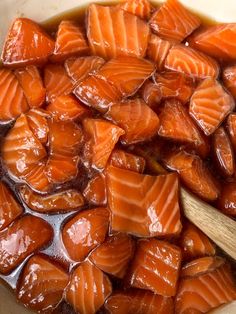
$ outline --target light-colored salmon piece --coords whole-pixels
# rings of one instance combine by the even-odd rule
[[[124,134],[124,130],[114,124],[104,120],[100,119],[92,119],[88,118],[83,121],[83,126],[85,134],[87,141],[85,145],[84,152],[84,157],[86,166],[90,166],[96,169],[104,169],[107,163],[111,153],[116,144],[119,140],[120,136]]]
[[[72,305],[76,312],[83,314],[95,314],[101,308],[105,301],[112,292],[112,285],[108,277],[99,269],[87,261],[79,265],[72,273],[71,279],[65,293],[65,298],[68,303]]]
[[[78,26],[76,22],[68,20],[62,20],[59,25],[56,37],[55,48],[53,54],[50,59],[51,61],[56,62],[60,62],[70,57],[75,56],[85,55],[89,53],[89,48],[84,31],[82,27]]]
[[[176,45],[170,49],[165,62],[165,68],[169,70],[174,71],[180,72],[190,76],[202,79],[209,77],[217,78],[219,74],[219,67],[216,61],[207,55],[184,45]]]
[[[109,213],[108,209],[104,208],[96,208],[89,210],[83,211],[78,214],[67,222],[63,227],[62,232],[62,240],[67,253],[71,259],[75,261],[82,262],[92,250],[104,242],[106,235],[108,231],[109,221]]]
[[[21,85],[30,108],[37,108],[42,106],[45,100],[46,96],[46,89],[44,88],[42,79],[40,75],[39,71],[36,66],[27,66],[27,67],[15,70],[14,74],[15,74]]]
[[[165,60],[172,45],[172,43],[157,36],[153,34],[152,33],[150,39],[148,43],[147,53],[147,57],[155,63],[157,71],[158,70],[159,71],[163,70],[165,62]]]
[[[186,9],[178,0],[167,0],[152,16],[149,23],[151,28],[153,32],[157,33],[161,38],[169,40],[177,43],[182,41],[196,29],[200,26],[201,22],[199,18]]]
[[[160,125],[158,133],[161,137],[173,140],[174,141],[187,144],[198,152],[201,156],[206,157],[209,152],[209,145],[207,139],[196,126],[191,118],[188,113],[186,108],[177,100],[171,99],[166,101],[163,107],[159,116],[160,120]]]
[[[19,82],[16,77],[12,71],[1,67],[0,72],[0,120],[5,121],[10,121],[16,118],[21,114],[29,110],[29,107],[25,96],[22,88]]]
[[[93,205],[100,206],[101,206],[105,205],[107,201],[106,188],[105,180],[104,175],[103,173],[98,173],[100,174],[96,174],[91,180],[90,179],[86,187],[83,192],[83,195],[88,202]]]
[[[20,67],[28,65],[35,65],[47,63],[48,57],[53,53],[55,42],[38,24],[31,20],[26,18],[16,18],[10,28],[7,36],[5,42],[1,57],[3,64],[10,67]]]
[[[32,109],[26,114],[29,126],[35,137],[43,144],[47,144],[49,128],[48,124],[48,120],[49,116],[44,110],[36,109]]]
[[[234,64],[233,66],[229,66],[224,69],[222,75],[223,82],[225,86],[230,92],[234,98],[235,100],[236,98],[236,67]]]
[[[108,203],[111,213],[111,224],[112,230],[122,232],[129,233],[139,237],[167,236],[179,234],[181,229],[180,215],[178,197],[178,178],[176,174],[171,174],[156,176],[145,175],[119,168],[109,166],[106,171],[106,176]]]
[[[116,7],[111,7],[94,4],[90,4],[87,13],[87,35],[92,54],[105,58],[105,59],[114,58],[121,55],[125,56],[129,55],[137,57],[144,57],[146,52],[150,32],[148,24],[144,21],[136,16]]]
[[[45,255],[33,255],[27,262],[21,274],[18,282],[16,291],[17,299],[21,302],[27,307],[39,312],[44,311],[52,311],[61,302],[63,295],[64,290],[69,282],[69,276],[63,268],[58,264],[51,260]]]
[[[208,201],[213,201],[217,199],[220,193],[216,178],[215,179],[208,169],[206,165],[197,155],[190,154],[184,151],[178,151],[180,152],[175,152],[166,157],[164,161],[169,169],[174,170],[178,172],[181,180],[187,187],[199,196],[204,199]]]
[[[134,240],[129,236],[125,234],[116,234],[107,238],[105,242],[103,243],[92,252],[89,258],[95,265],[103,271],[118,278],[123,279],[127,271],[129,264],[133,256],[134,252]]]
[[[236,216],[236,182],[225,182],[222,187],[221,193],[217,204],[219,209],[224,213],[228,215]]]
[[[143,173],[145,169],[146,162],[144,158],[140,156],[129,153],[126,152],[120,149],[114,149],[111,155],[109,164],[115,167],[116,167],[133,171],[141,173]]]
[[[29,187],[37,192],[43,193],[47,193],[51,191],[52,186],[50,182],[46,173],[46,160],[44,160],[40,162],[31,167],[30,170],[25,177],[25,181],[29,186]]]
[[[231,115],[230,113],[227,119],[227,129],[230,139],[231,142],[235,152],[236,152],[236,115],[235,113],[231,113]]]
[[[40,218],[35,216],[30,215],[26,215],[17,220],[10,226],[6,229],[0,232],[0,274],[7,274],[14,270],[24,259],[30,255],[35,251],[49,244],[52,239],[53,235],[53,229],[47,222]]]
[[[36,193],[26,186],[23,186],[19,189],[21,197],[28,207],[33,210],[38,212],[45,213],[49,213],[68,212],[77,209],[81,208],[84,204],[84,200],[82,194],[78,191],[74,189],[69,189],[61,192],[55,193],[48,195],[43,195]]]
[[[118,5],[119,7],[120,8],[143,19],[149,19],[151,14],[151,10],[152,8],[150,2],[147,0],[121,0],[122,3]]]
[[[162,96],[160,88],[156,84],[149,80],[147,80],[143,85],[140,91],[141,93],[142,98],[146,103],[149,106],[153,109],[155,109],[160,103],[162,99]]]
[[[226,132],[223,127],[219,127],[214,133],[212,139],[213,154],[215,159],[216,164],[221,173],[224,177],[232,177],[235,171],[235,161],[233,149],[229,138]]]
[[[130,270],[129,278],[129,282],[132,287],[149,290],[157,294],[168,297],[176,295],[177,283],[180,269],[181,265],[181,249],[178,247],[168,242],[154,239],[149,239],[147,240],[139,240],[138,244],[132,264]]]
[[[179,244],[182,250],[182,255],[184,260],[189,260],[210,255],[215,255],[215,247],[214,245],[206,235],[199,229],[191,223],[187,222],[183,225],[183,229],[179,240]]]
[[[156,113],[141,99],[133,99],[118,103],[114,103],[109,109],[105,116],[112,121],[121,127],[126,133],[121,137],[121,142],[124,144],[131,144],[148,140],[152,137],[157,134],[159,125],[159,119]]]
[[[50,64],[45,67],[44,72],[44,82],[46,89],[47,101],[49,102],[53,102],[58,96],[70,94],[72,91],[74,87],[74,85],[72,81],[68,75],[67,75],[66,71],[62,65],[58,65]]]
[[[4,182],[0,182],[0,231],[9,225],[19,216],[23,213],[23,209],[14,197],[11,191],[8,187]]]
[[[77,83],[84,80],[87,76],[88,74],[92,74],[94,73],[101,68],[102,65],[104,65],[105,61],[103,58],[95,56],[85,56],[87,57],[71,58],[66,60],[65,63],[65,68],[67,72],[67,73],[72,80]]]
[[[232,97],[223,87],[218,81],[212,78],[207,78],[200,83],[194,92],[191,98],[189,110],[190,114],[195,120],[199,126],[204,132],[207,135],[211,135],[218,127],[223,121],[228,114],[233,111],[235,105],[234,101]]]
[[[224,304],[236,299],[236,289],[234,283],[234,279],[228,264],[224,260],[217,262],[217,259],[221,259],[216,257],[215,267],[213,267],[205,271],[204,266],[201,261],[201,260],[205,258],[201,258],[190,263],[195,263],[194,270],[189,269],[188,272],[187,276],[183,276],[180,281],[175,301],[175,311],[177,314],[186,313],[206,313],[222,304]],[[189,268],[189,264],[184,267]]]
[[[174,305],[173,301],[171,297],[165,297],[158,295],[146,290],[136,289],[132,289],[124,291],[114,293],[106,300],[105,307],[109,314],[134,314],[132,313],[141,314],[174,314]]]

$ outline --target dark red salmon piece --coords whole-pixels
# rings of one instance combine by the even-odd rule
[[[236,98],[236,66],[229,66],[223,70],[223,74],[222,75],[223,82],[225,86],[230,92],[234,98],[235,100]]]
[[[142,98],[146,103],[149,106],[153,109],[155,109],[160,103],[162,99],[162,96],[160,88],[154,83],[151,81],[147,80],[143,85],[140,91],[141,91],[141,94]]]
[[[49,128],[48,124],[48,120],[49,116],[44,110],[36,109],[32,109],[26,114],[29,126],[35,137],[43,144],[47,144]]]
[[[110,161],[109,164],[115,167],[116,167],[133,171],[141,173],[143,173],[145,169],[146,162],[144,158],[143,157],[132,154],[119,149],[114,149],[110,157]]]
[[[23,213],[23,209],[20,205],[15,199],[11,191],[8,187],[4,182],[0,182],[0,231],[9,225],[19,216]]]
[[[87,21],[87,36],[92,54],[105,58],[105,59],[114,58],[121,55],[126,56],[128,55],[138,57],[144,57],[146,52],[150,31],[147,23],[136,16],[116,7],[111,7],[94,4],[90,4],[87,13],[88,18]],[[128,40],[128,38],[132,38],[132,40]]]
[[[10,28],[7,36],[5,42],[1,57],[2,61],[5,66],[14,67],[19,67],[29,65],[35,65],[42,64],[46,63],[49,57],[53,52],[55,44],[53,40],[38,24],[31,20],[26,18],[16,18]]]
[[[178,199],[178,178],[176,174],[171,174],[156,176],[145,175],[119,168],[109,166],[106,171],[106,176],[108,203],[111,213],[111,224],[112,230],[122,232],[129,233],[139,237],[169,236],[179,234],[181,230],[180,213]]]
[[[35,216],[27,215],[17,220],[7,229],[0,232],[0,273],[7,274],[14,270],[23,260],[37,250],[48,244],[52,239],[53,235],[53,231],[51,226],[47,222],[40,218]]]
[[[228,215],[236,216],[236,182],[225,182],[222,187],[222,190],[217,204],[219,209],[224,213]]]
[[[83,192],[83,195],[88,202],[93,205],[100,206],[101,206],[105,205],[107,201],[106,188],[105,180],[104,175],[103,173],[95,175],[91,180],[90,179],[86,187]]]
[[[22,87],[26,98],[30,108],[37,108],[42,106],[45,100],[46,96],[46,89],[44,88],[42,79],[40,75],[39,71],[36,66],[27,66],[27,67],[15,70],[15,72],[14,72]]]
[[[85,55],[89,53],[89,48],[84,31],[82,27],[78,26],[76,22],[68,20],[62,20],[59,25],[56,37],[55,48],[53,54],[50,59],[51,61],[56,62],[60,62],[70,57],[75,56]]]
[[[27,262],[21,274],[20,273],[20,278],[17,284],[17,288],[16,292],[18,300],[23,303],[27,307],[38,312],[45,311],[50,311],[57,307],[57,305],[61,302],[63,295],[64,290],[69,282],[69,276],[64,269],[59,266],[60,265],[51,260],[47,256],[41,255],[33,255]]]
[[[152,8],[150,2],[147,0],[121,0],[122,3],[118,5],[119,7],[120,8],[143,19],[149,19],[151,14],[151,10]]]
[[[157,294],[168,297],[176,295],[178,277],[181,265],[181,249],[178,247],[165,241],[161,241],[154,239],[150,239],[148,240],[139,240],[137,250],[136,250],[134,259],[131,266],[129,277],[129,281],[131,286],[136,288],[149,290]]]
[[[49,181],[48,177],[46,173],[46,160],[42,160],[44,161],[38,163],[31,167],[30,171],[29,171],[25,177],[25,181],[29,186],[29,187],[37,192],[42,193],[49,193],[52,187],[51,183]]]
[[[231,113],[231,115],[230,113],[227,119],[227,129],[230,139],[231,142],[235,152],[236,152],[236,115],[235,113]]]
[[[68,255],[73,260],[78,262],[82,262],[92,250],[104,242],[108,230],[109,222],[109,213],[108,209],[104,208],[97,208],[95,209],[87,210],[79,213],[75,217],[71,219],[63,226],[62,233],[62,240]]]

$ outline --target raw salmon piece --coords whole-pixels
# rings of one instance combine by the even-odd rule
[[[116,87],[124,97],[131,96],[135,94],[144,82],[147,79],[154,73],[155,69],[154,65],[148,60],[134,57],[127,56],[123,56],[115,59],[110,60],[104,65],[101,68],[95,75],[98,77],[108,81],[111,84]]]
[[[44,74],[44,82],[46,89],[47,101],[49,102],[53,102],[58,96],[70,94],[72,91],[74,87],[74,85],[72,81],[68,75],[67,75],[66,71],[62,65],[56,65],[50,64],[45,67]]]
[[[23,90],[19,82],[16,77],[12,71],[1,67],[0,72],[0,120],[5,121],[10,121],[18,117],[22,113],[26,112],[29,108],[28,104],[25,97]]]
[[[236,115],[235,113],[231,113],[231,115],[230,113],[227,119],[227,129],[230,139],[231,142],[235,152],[236,152]]]
[[[124,278],[128,268],[131,259],[132,259],[134,252],[134,240],[129,236],[125,234],[117,234],[107,238],[107,240],[98,247],[92,252],[90,256],[90,260],[100,269],[105,272],[118,278]]]
[[[79,100],[76,100],[74,96],[70,95],[62,95],[58,97],[55,100],[47,106],[46,110],[50,113],[51,113],[54,119],[55,120],[60,121],[76,120],[80,119],[89,113],[88,109],[83,106]]]
[[[38,24],[31,20],[26,18],[16,18],[10,28],[7,36],[5,42],[1,57],[3,64],[10,67],[20,67],[28,65],[34,65],[43,64],[47,62],[48,58],[53,52],[55,44],[53,40]]]
[[[191,116],[195,119],[200,128],[201,128],[207,136],[213,133],[223,121],[228,114],[233,111],[235,105],[234,101],[232,97],[223,87],[219,82],[212,78],[207,78],[200,83],[194,92],[191,98],[190,103],[189,111]]]
[[[174,305],[173,301],[171,297],[164,297],[160,295],[155,294],[149,291],[138,289],[132,289],[124,291],[115,293],[110,296],[105,303],[105,307],[109,314],[134,314],[132,313],[141,314],[174,314]]]
[[[146,81],[142,87],[141,90],[141,94],[142,98],[146,103],[149,106],[154,109],[159,105],[162,99],[162,95],[160,90],[158,86],[154,83],[151,81]]]
[[[99,269],[87,261],[79,265],[72,273],[71,279],[65,293],[65,298],[68,303],[71,304],[77,313],[86,314],[95,314],[101,307],[104,303],[107,298],[112,292],[112,285],[108,277]]]
[[[27,67],[15,70],[15,72],[14,72],[22,87],[26,98],[28,103],[31,108],[37,108],[42,106],[45,100],[46,96],[46,90],[43,85],[43,82],[40,75],[39,71],[36,66],[27,66]]]
[[[231,177],[234,173],[235,169],[235,161],[233,149],[229,138],[223,127],[221,127],[217,129],[213,135],[212,140],[213,150],[213,154],[217,165],[219,169],[223,176],[227,177]]]
[[[194,123],[187,111],[187,109],[177,100],[173,99],[171,100],[167,100],[164,105],[159,116],[160,120],[160,125],[158,133],[161,137],[173,140],[177,142],[189,144],[193,148],[202,156],[205,157],[209,154],[209,145],[207,139],[200,131]]]
[[[47,222],[40,218],[35,216],[30,215],[26,215],[17,220],[10,226],[6,229],[0,232],[0,273],[7,274],[14,270],[24,259],[30,255],[35,251],[49,244],[53,236],[53,231],[51,226]]]
[[[48,138],[48,134],[49,130],[48,121],[49,116],[44,110],[36,109],[32,109],[26,114],[29,126],[35,137],[43,144],[47,144]]]
[[[21,302],[26,306],[37,312],[46,311],[51,311],[61,302],[63,295],[64,290],[69,282],[69,276],[63,268],[58,264],[51,260],[47,256],[41,255],[33,255],[27,262],[21,274],[18,282],[16,291],[17,299]]]
[[[115,145],[119,140],[120,136],[124,134],[124,131],[119,127],[107,121],[100,119],[92,119],[88,118],[83,121],[83,126],[85,134],[88,140],[85,147],[84,152],[85,163],[89,166],[90,165],[96,169],[103,169],[106,165],[112,151]]]
[[[182,73],[174,72],[163,72],[161,73],[157,73],[154,78],[157,87],[160,91],[163,99],[174,98],[178,99],[183,104],[187,103],[190,99],[193,93],[195,88],[195,84],[194,80],[190,77],[187,76]]]
[[[234,216],[236,216],[236,182],[225,182],[222,187],[222,189],[218,202],[218,208],[223,211],[223,213]]]
[[[36,193],[26,186],[23,186],[19,189],[21,197],[28,207],[33,210],[38,212],[45,213],[49,213],[68,212],[73,210],[78,209],[84,205],[84,201],[83,197],[80,192],[74,189],[70,189],[60,192],[51,194],[46,196]]]
[[[180,152],[175,152],[166,157],[164,161],[166,165],[169,169],[174,170],[178,172],[181,180],[187,187],[199,196],[204,199],[208,201],[213,201],[217,199],[220,193],[218,186],[217,181],[213,176],[204,163],[197,155],[190,154],[184,151],[178,151]]]
[[[225,86],[230,92],[233,96],[235,100],[236,98],[236,66],[234,65],[235,66],[230,66],[224,69],[222,75],[223,82]]]
[[[106,235],[108,231],[109,221],[109,213],[108,209],[104,208],[96,208],[89,210],[83,211],[78,214],[70,220],[63,226],[62,233],[62,240],[66,250],[70,258],[75,261],[82,262],[92,250],[104,242]]]
[[[145,175],[115,167],[109,166],[106,171],[106,176],[108,203],[111,213],[111,224],[112,230],[122,232],[129,233],[139,237],[144,237],[167,236],[179,234],[181,229],[180,215],[178,197],[178,176],[175,174],[171,174],[156,176]]]
[[[92,75],[86,78],[75,88],[74,93],[77,98],[83,103],[88,106],[93,108],[101,112],[101,113],[105,113],[112,103],[121,100],[122,96],[118,89],[114,86],[106,81]]]
[[[52,187],[51,183],[50,183],[47,175],[46,174],[46,162],[44,159],[43,161],[34,165],[27,174],[24,179],[25,179],[25,181],[29,186],[32,189],[38,192],[43,193],[49,193]]]
[[[176,45],[170,49],[165,62],[165,68],[169,70],[174,71],[180,72],[197,78],[202,79],[209,77],[217,78],[219,74],[219,67],[216,61],[207,55],[184,45]]]
[[[113,165],[114,167],[118,167],[120,168],[129,170],[141,173],[143,173],[145,169],[146,162],[144,158],[140,156],[135,155],[130,153],[128,153],[120,149],[114,149],[111,155],[109,164]]]
[[[144,57],[146,52],[150,31],[147,23],[136,16],[116,7],[111,7],[94,4],[90,4],[88,9],[87,30],[87,35],[92,54],[105,58],[105,59],[114,58],[121,55],[126,56],[128,55],[138,57]]]
[[[23,213],[23,209],[20,205],[15,199],[11,191],[8,187],[4,182],[0,182],[0,231],[9,225],[19,216]]]
[[[182,250],[183,259],[185,260],[189,260],[205,256],[211,255],[215,255],[215,247],[214,245],[206,235],[199,229],[195,226],[189,222],[186,222],[183,226],[183,230],[180,237],[179,242],[179,244]]]
[[[150,20],[150,26],[153,32],[157,33],[161,38],[175,42],[181,42],[197,28],[199,27],[201,23],[200,19],[189,11],[177,0],[167,0],[152,16]]]
[[[56,62],[60,62],[70,57],[83,55],[89,53],[89,48],[84,31],[82,27],[78,26],[76,22],[68,20],[63,20],[59,23],[56,39],[55,48],[53,54],[50,59],[51,61]]]
[[[77,83],[84,80],[88,75],[88,74],[92,74],[94,73],[101,68],[102,65],[104,65],[105,61],[104,59],[96,56],[85,56],[87,57],[71,58],[66,60],[65,63],[65,68],[69,77],[76,83]]]
[[[130,275],[129,281],[131,286],[136,288],[145,289],[149,290],[157,294],[168,297],[176,295],[177,283],[180,269],[181,265],[181,249],[178,247],[165,241],[161,241],[154,239],[150,239],[146,240],[139,240],[138,246],[131,267],[129,277]]]
[[[118,103],[114,103],[109,109],[105,116],[112,121],[121,127],[126,133],[121,137],[121,142],[124,144],[131,144],[148,140],[152,137],[157,134],[159,125],[159,119],[156,113],[141,99],[133,99]]]
[[[172,43],[157,36],[153,34],[152,33],[150,39],[148,43],[147,53],[147,57],[155,63],[157,71],[158,70],[159,71],[163,70],[164,66],[165,60],[172,45]]]
[[[178,289],[175,302],[175,308],[176,314],[187,313],[206,313],[222,304],[224,304],[236,299],[236,289],[234,283],[234,279],[228,264],[224,261],[216,263],[214,268],[202,273],[201,259],[193,261],[195,262],[194,272],[188,271],[188,276],[181,278]],[[184,266],[188,268],[188,265]]]
[[[83,195],[88,202],[93,205],[100,206],[101,206],[105,205],[107,201],[106,188],[105,180],[104,175],[103,173],[96,174],[88,183],[86,187],[83,192]]]
[[[149,20],[151,13],[151,5],[149,1],[147,0],[123,0],[123,2],[117,6],[120,8],[143,19]]]

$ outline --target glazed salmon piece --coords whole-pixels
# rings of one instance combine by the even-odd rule
[[[16,291],[17,295],[17,299],[21,302],[27,307],[31,309],[39,312],[44,311],[52,311],[61,301],[63,296],[63,292],[67,285],[69,281],[69,276],[63,268],[58,264],[51,260],[47,256],[41,255],[33,255],[27,262],[21,274],[18,282]]]
[[[160,295],[155,294],[149,291],[138,289],[130,289],[130,290],[119,292],[114,293],[109,297],[105,303],[105,307],[109,314],[131,314],[135,313],[140,314],[174,314],[174,306],[173,301],[171,297],[164,297]]]
[[[23,213],[23,209],[14,197],[11,191],[8,187],[4,182],[0,182],[0,231],[9,225],[19,216]]]
[[[88,118],[88,119],[83,120],[83,126],[85,134],[87,141],[84,148],[84,157],[86,166],[90,166],[96,169],[100,169],[100,170],[104,169],[107,163],[111,153],[116,144],[119,140],[120,136],[124,134],[123,129],[107,121],[100,119],[92,119]]]
[[[67,95],[71,93],[74,87],[74,85],[72,81],[68,75],[67,75],[66,71],[62,65],[49,64],[45,67],[44,72],[44,82],[46,89],[46,94],[47,100],[48,102],[52,102],[59,96],[63,95]]]
[[[181,230],[180,213],[178,199],[178,176],[175,174],[171,174],[156,176],[145,175],[119,168],[108,166],[106,172],[106,177],[108,204],[111,211],[111,226],[114,231],[129,233],[139,237],[169,236],[179,234]]]
[[[215,247],[214,245],[206,235],[199,229],[191,223],[189,222],[185,222],[183,226],[183,230],[180,237],[179,242],[180,248],[181,246],[182,252],[183,260],[189,260],[210,255],[215,255]]]
[[[16,77],[12,71],[1,67],[0,72],[0,120],[5,121],[10,121],[17,118],[20,114],[25,112],[29,110],[29,107],[23,90],[19,82]]]
[[[104,65],[101,68],[95,75],[98,77],[108,81],[111,84],[117,88],[124,98],[125,97],[131,96],[135,94],[144,82],[147,79],[154,73],[155,69],[153,64],[147,60],[139,58],[127,56],[125,57],[123,56],[109,61]]]
[[[45,100],[46,96],[46,89],[44,88],[42,79],[40,75],[39,71],[36,66],[27,66],[27,67],[15,70],[14,73],[19,81],[21,86],[22,87],[29,106],[31,107],[29,108],[37,108],[42,106]]]
[[[223,127],[219,127],[214,133],[212,138],[213,152],[216,164],[222,175],[226,177],[230,177],[234,174],[235,170],[235,161],[233,149],[229,138],[226,132]]]
[[[235,152],[236,150],[236,115],[235,113],[231,113],[231,115],[230,113],[227,119],[227,129],[230,140],[232,145],[234,149]]]
[[[227,88],[234,98],[235,100],[236,98],[236,66],[229,66],[224,69],[222,75],[223,82],[226,88]]]
[[[29,208],[35,211],[43,213],[49,213],[68,212],[77,209],[81,208],[84,204],[84,200],[82,194],[78,191],[74,189],[69,189],[61,192],[55,193],[48,195],[43,195],[36,193],[26,186],[22,186],[19,190],[21,198]]]
[[[85,56],[87,57],[71,58],[66,60],[64,65],[68,75],[75,83],[77,83],[84,80],[88,75],[88,74],[92,74],[99,70],[100,69],[102,65],[104,65],[105,61],[104,59],[96,56]]]
[[[160,89],[156,84],[149,80],[147,80],[143,85],[140,91],[142,99],[146,102],[147,105],[153,109],[155,109],[160,103],[162,99],[162,95]]]
[[[89,181],[83,192],[83,195],[88,202],[93,205],[100,206],[102,206],[106,204],[107,200],[105,178],[103,173],[98,173],[100,174],[97,174],[90,180]]]
[[[152,8],[150,2],[147,0],[121,0],[122,3],[118,5],[119,7],[120,8],[143,19],[149,19],[151,14],[151,10]]]
[[[146,289],[163,296],[173,296],[176,294],[177,284],[180,269],[181,265],[181,249],[178,247],[168,242],[154,239],[150,239],[146,240],[139,240],[137,249],[130,269],[129,280],[130,286],[141,289]]]
[[[42,144],[46,144],[47,143],[49,130],[48,121],[49,116],[44,110],[36,109],[32,109],[26,114],[29,126],[34,135]]]
[[[40,193],[47,193],[51,191],[52,187],[51,183],[49,181],[48,177],[46,173],[46,160],[44,160],[40,162],[35,164],[36,165],[32,166],[30,170],[25,177],[25,181],[31,189],[32,189]]]
[[[219,74],[219,67],[216,61],[207,55],[203,53],[186,46],[182,44],[183,45],[175,45],[170,49],[165,62],[165,68],[169,70],[174,71],[180,72],[190,76],[202,79],[209,77],[217,78]]]
[[[191,277],[197,275],[204,274],[210,272],[216,268],[223,265],[225,261],[222,257],[214,256],[205,256],[207,257],[202,257],[191,261],[184,265],[181,270],[180,277],[182,278],[190,276]]]
[[[228,114],[233,111],[235,105],[234,101],[232,97],[223,87],[219,82],[212,78],[207,78],[200,83],[194,92],[191,98],[189,110],[190,114],[195,120],[199,126],[203,131],[207,135],[211,135],[218,127],[223,121]]]
[[[26,215],[17,220],[9,227],[1,232],[0,233],[0,274],[7,274],[14,270],[23,260],[37,250],[49,244],[52,239],[53,235],[53,231],[51,226],[47,222],[40,218],[35,216],[30,215]]]
[[[141,173],[143,173],[145,169],[146,162],[144,158],[140,156],[135,155],[124,151],[120,149],[114,149],[110,157],[110,161],[109,164],[115,167],[116,167],[133,171]]]
[[[119,103],[114,103],[109,109],[105,116],[108,119],[112,121],[121,127],[125,132],[121,139],[122,144],[131,144],[148,140],[152,137],[157,134],[159,125],[159,119],[156,113],[140,98],[127,100]]]
[[[108,277],[99,269],[87,261],[79,265],[72,273],[71,279],[65,293],[65,298],[68,303],[72,305],[75,311],[82,314],[95,314],[101,308],[105,301],[109,296],[112,292],[112,285]]]
[[[213,176],[199,156],[192,154],[190,154],[184,151],[175,152],[168,155],[164,160],[164,162],[169,169],[174,170],[178,172],[181,180],[186,186],[196,194],[203,199],[207,201],[213,201],[217,199],[220,193],[216,178],[213,177]]]
[[[59,25],[56,37],[55,48],[53,54],[50,59],[51,61],[56,62],[60,62],[70,57],[75,56],[85,55],[89,53],[89,48],[83,28],[79,26],[76,22],[68,20],[62,20]]]
[[[63,227],[62,232],[62,240],[67,253],[71,259],[78,262],[82,262],[87,256],[91,251],[104,242],[106,235],[108,231],[109,223],[109,213],[108,209],[102,207],[89,210],[83,211],[78,214],[67,222]]]
[[[206,271],[202,267],[201,258],[186,265],[184,268],[188,268],[193,262],[195,263],[194,270],[189,269],[187,275],[181,278],[175,302],[175,310],[177,314],[184,313],[206,313],[215,308],[236,299],[236,290],[233,277],[228,264],[223,259],[215,257],[220,261],[215,262],[215,266]]]
[[[103,243],[92,252],[89,258],[94,264],[96,266],[103,271],[118,278],[124,278],[128,268],[130,262],[133,256],[134,252],[134,240],[129,236],[125,234],[115,234],[115,235],[108,237],[104,243]]]
[[[87,36],[92,54],[102,57],[106,59],[115,58],[121,55],[126,56],[128,55],[138,57],[144,57],[146,52],[150,32],[148,24],[144,21],[136,16],[116,7],[111,7],[94,4],[90,4],[87,13]]]
[[[49,57],[53,52],[55,44],[54,41],[38,24],[31,20],[26,18],[16,18],[10,28],[8,34],[6,38],[1,57],[2,61],[5,66],[14,67],[20,67],[30,65],[40,65],[46,63]]]
[[[197,151],[202,157],[206,157],[209,152],[209,145],[207,139],[201,132],[197,127],[189,115],[186,108],[179,101],[174,99],[166,100],[159,116],[160,121],[160,125],[158,133],[161,137],[175,141],[179,143],[184,143],[189,145]]]
[[[217,204],[219,209],[224,213],[228,215],[236,216],[236,183],[234,182],[225,182],[222,187],[222,190]]]
[[[157,33],[161,38],[175,42],[181,42],[197,28],[199,27],[201,23],[200,19],[189,11],[177,0],[167,0],[152,16],[150,20],[150,26],[153,32]]]

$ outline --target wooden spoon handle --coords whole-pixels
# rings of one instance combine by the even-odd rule
[[[228,217],[213,207],[202,201],[181,187],[180,191],[181,197],[182,206],[185,216],[194,224],[200,229],[211,239],[223,250],[234,259],[236,260],[236,221]]]

